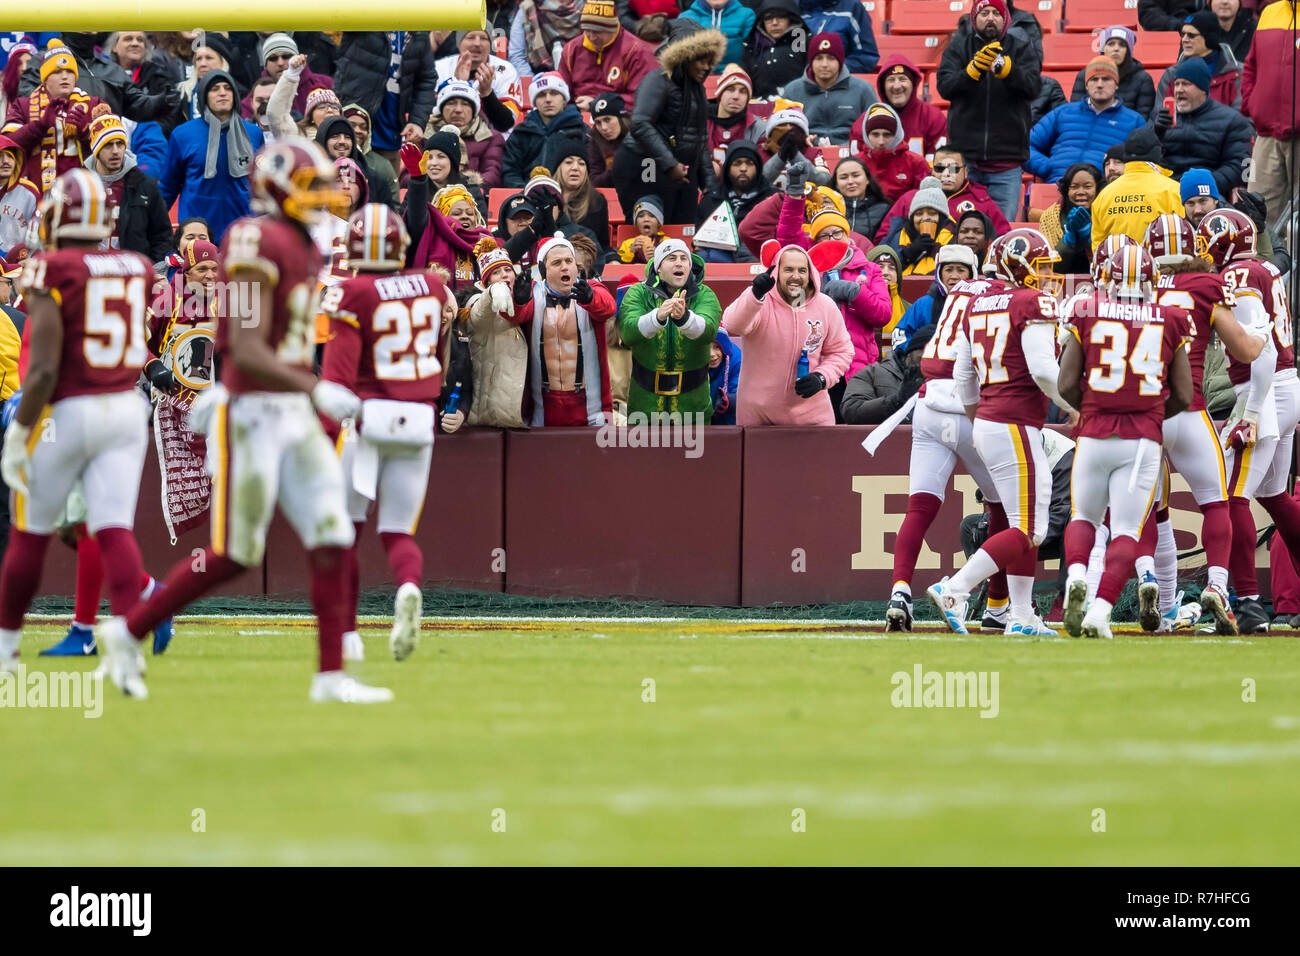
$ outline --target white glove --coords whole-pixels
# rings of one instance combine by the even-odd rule
[[[449,414],[444,414],[441,418],[441,426],[444,432],[449,433],[454,433],[461,427],[465,420],[465,414],[463,410],[458,409],[454,412]]]
[[[512,316],[516,313],[510,286],[506,283],[496,282],[491,285],[488,290],[492,310],[496,314],[503,314]]]
[[[311,401],[318,411],[335,421],[340,422],[348,418],[356,418],[361,408],[360,399],[346,387],[324,380],[319,380],[311,392]]]
[[[218,407],[228,401],[228,391],[222,384],[213,384],[200,392],[192,404],[189,413],[189,427],[194,434],[205,435],[210,431]]]
[[[10,488],[25,495],[29,493],[26,476],[30,468],[31,459],[26,446],[31,434],[31,427],[22,425],[13,420],[5,433],[3,451],[0,455],[0,473]]]

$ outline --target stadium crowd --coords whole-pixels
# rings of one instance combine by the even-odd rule
[[[1034,222],[1058,253],[1057,272],[1086,273],[1095,248],[1110,234],[1140,239],[1152,218],[1171,211],[1195,223],[1216,206],[1233,205],[1256,221],[1263,255],[1287,273],[1291,258],[1275,230],[1286,223],[1297,181],[1295,96],[1276,95],[1294,74],[1294,3],[1280,0],[1256,10],[1238,0],[1139,0],[1136,22],[1100,27],[1069,91],[1044,71],[1044,24],[1009,0],[976,0],[953,17],[940,57],[919,66],[894,43],[904,0],[886,23],[887,4],[832,0],[504,0],[488,3],[486,30],[372,33],[85,33],[0,35],[0,249],[4,275],[16,277],[40,200],[63,171],[84,165],[102,177],[117,215],[109,246],[143,253],[167,279],[186,271],[186,247],[198,239],[219,247],[231,223],[250,212],[249,173],[259,147],[295,136],[314,139],[334,162],[355,209],[375,201],[399,211],[411,238],[407,264],[447,276],[463,305],[460,361],[475,384],[468,425],[600,424],[636,411],[703,412],[714,424],[878,423],[920,387],[916,358],[953,282],[980,274],[989,243],[1017,223]],[[568,344],[597,353],[586,374],[551,382],[547,341],[471,302],[488,288],[481,270],[501,247],[524,272],[545,278],[543,249],[570,250],[583,278],[617,277],[616,312],[603,320],[583,309]],[[344,279],[342,218],[316,233],[324,257],[323,288]],[[1138,59],[1161,31],[1180,34],[1176,63],[1150,70]],[[6,312],[22,311],[20,288],[0,281]],[[552,391],[582,393],[559,412]],[[742,278],[756,294],[739,303]]]

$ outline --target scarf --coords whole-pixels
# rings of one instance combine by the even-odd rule
[[[46,131],[40,145],[40,183],[42,196],[50,190],[58,176],[57,161],[59,156],[68,154],[68,149],[75,149],[79,160],[82,154],[79,135],[75,127],[68,123],[56,123]],[[34,90],[30,96],[28,118],[32,120],[42,117],[51,102],[47,88],[42,84]],[[89,112],[91,97],[79,88],[74,88],[68,99],[71,106],[83,105]]]
[[[579,25],[583,3],[579,0],[521,0],[519,7],[524,16],[525,44],[525,56],[536,72],[551,71],[555,66],[552,52],[556,41],[564,42],[578,35],[581,29]]]
[[[203,108],[203,117],[208,127],[208,134],[204,173],[204,180],[212,179],[216,176],[222,133],[227,130],[227,173],[233,179],[247,177],[250,173],[253,152],[247,131],[236,107],[229,118],[223,124],[209,109]]]

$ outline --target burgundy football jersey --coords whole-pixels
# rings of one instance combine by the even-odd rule
[[[1251,289],[1261,298],[1265,310],[1272,322],[1274,345],[1277,352],[1276,371],[1295,368],[1292,319],[1284,283],[1278,270],[1271,263],[1261,259],[1232,261],[1221,272],[1223,283],[1236,294]],[[1230,355],[1226,357],[1229,377],[1233,385],[1247,383],[1250,378],[1250,365],[1233,361]]]
[[[446,332],[441,315],[447,292],[440,277],[416,270],[389,274],[359,274],[326,291],[320,308],[330,319],[330,338],[325,348],[323,378],[349,387],[362,399],[376,398],[410,402],[435,402],[441,391],[442,367],[440,362],[441,346]]]
[[[26,262],[23,280],[26,295],[49,294],[59,306],[64,331],[58,377],[50,402],[74,396],[132,390],[148,357],[146,319],[154,278],[153,266],[142,256],[133,252],[69,249],[36,254]]]
[[[995,422],[1040,427],[1045,423],[1049,400],[1034,381],[1021,345],[1021,335],[1030,325],[1046,323],[1055,329],[1058,316],[1058,305],[1055,299],[1036,290],[1006,285],[983,295],[974,296],[967,308],[963,326],[971,347],[973,364],[980,383],[980,396],[976,417]]]
[[[1185,347],[1192,328],[1189,314],[1181,308],[1107,300],[1101,292],[1075,301],[1065,323],[1084,351],[1083,393],[1079,436],[1101,439],[1116,437],[1127,439],[1146,438],[1161,444],[1168,368],[1178,349]]]
[[[956,343],[962,328],[962,323],[971,301],[974,297],[1008,288],[1005,282],[994,279],[960,280],[950,291],[936,325],[935,331],[922,353],[921,370],[926,381],[952,379],[957,353]]]
[[[310,371],[314,365],[314,331],[317,276],[323,259],[308,235],[295,225],[270,218],[243,218],[230,225],[222,244],[218,302],[217,354],[221,357],[221,381],[233,394],[275,390],[242,374],[229,356],[230,322],[269,321],[268,342],[280,362]],[[265,282],[272,287],[271,316],[254,316],[248,311],[257,305],[257,284]]]
[[[1212,314],[1216,305],[1222,304],[1230,308],[1235,304],[1232,292],[1225,287],[1223,279],[1216,273],[1183,273],[1172,276],[1162,275],[1157,280],[1156,303],[1161,306],[1178,308],[1188,313],[1190,322],[1189,351],[1188,355],[1193,377],[1193,399],[1188,411],[1200,411],[1206,408],[1202,388],[1205,357],[1212,338]]]

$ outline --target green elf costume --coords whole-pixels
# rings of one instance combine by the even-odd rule
[[[647,263],[645,281],[627,289],[618,313],[619,332],[632,353],[633,363],[628,399],[628,413],[697,413],[712,416],[709,381],[710,346],[721,323],[721,306],[714,292],[702,283],[706,264],[679,239],[669,239],[656,247],[652,261]]]

